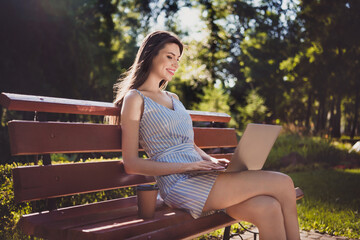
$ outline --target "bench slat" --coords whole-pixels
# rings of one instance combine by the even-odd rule
[[[201,148],[213,148],[232,147],[236,147],[238,142],[237,139],[235,129],[231,128],[210,128],[198,127],[194,127],[194,141],[197,146]]]
[[[130,175],[125,173],[123,163],[119,161],[103,161],[101,162],[94,162],[67,164],[63,164],[42,166],[34,166],[20,167],[13,169],[14,190],[16,202],[20,202],[71,195],[81,193],[85,193],[104,190],[107,190],[155,182],[153,177],[138,175]]]
[[[125,218],[121,217],[108,221],[100,222],[96,224],[88,225],[75,228],[69,230],[67,235],[67,239],[77,239],[82,240],[89,239],[93,240],[97,239],[101,240],[112,239],[126,239],[142,234],[146,234],[147,232],[151,232],[155,229],[163,228],[171,225],[175,225],[185,221],[192,221],[191,215],[181,210],[176,209],[172,209],[168,207],[164,207],[163,209],[156,211],[154,219],[139,219],[136,215],[129,217]],[[165,239],[171,239],[170,237]]]
[[[112,103],[106,102],[82,100],[71,99],[50,97],[29,95],[6,93],[1,93],[0,98],[0,104],[9,110],[22,111],[58,113],[80,114],[91,115],[103,115],[116,116],[120,114],[119,108]],[[209,112],[197,111],[187,110],[191,116],[193,121],[227,122],[229,122],[231,118],[228,114],[223,113]]]
[[[93,152],[121,152],[121,128],[116,125],[76,123],[46,122],[22,121],[15,120],[8,123],[11,149],[12,155],[29,155],[55,153],[70,153]],[[204,128],[194,127],[195,142],[199,147],[204,148],[231,147],[236,146],[237,142],[235,130],[231,128]]]
[[[0,102],[3,106],[9,110],[22,111],[42,112],[59,113],[82,114],[95,115],[119,115],[119,108],[115,107],[113,103],[93,101],[71,99],[50,97],[29,95],[18,94],[8,93],[2,93],[0,96]]]
[[[28,235],[34,235],[40,237],[46,237],[46,235],[49,230],[45,230],[44,224],[53,225],[62,222],[66,225],[66,221],[76,219],[82,218],[82,220],[77,222],[79,225],[87,223],[94,223],[94,221],[88,221],[88,216],[96,214],[105,214],[108,212],[115,212],[117,215],[126,216],[134,215],[137,210],[137,198],[138,197],[134,196],[126,198],[122,198],[87,204],[78,206],[73,206],[56,210],[29,214],[22,216],[18,223],[18,227],[20,227],[23,232]],[[61,231],[51,230],[57,234],[62,235]],[[108,215],[105,219],[111,219]]]
[[[173,225],[168,225],[168,227],[163,228],[144,234],[138,235],[128,239],[129,240],[136,240],[159,239],[170,239],[175,240],[182,239],[186,239],[190,240],[202,235],[210,232],[230,225],[239,222],[222,212],[220,212],[215,214],[208,216],[190,220],[179,224]]]
[[[11,151],[12,155],[28,155],[54,153],[68,153],[91,152],[117,152],[121,151],[121,129],[114,125],[94,124],[72,123],[44,122],[20,121],[15,120],[8,123]]]
[[[71,209],[63,209],[57,210],[61,214],[54,214],[51,212],[47,213],[48,217],[48,221],[45,221],[39,217],[38,219],[32,218],[27,219],[28,223],[33,226],[33,234],[38,237],[45,237],[48,239],[57,239],[61,240],[68,239],[83,239],[91,236],[94,229],[100,226],[104,228],[117,227],[114,225],[121,225],[127,227],[129,222],[137,225],[145,221],[137,218],[137,197],[130,197],[130,198],[122,199],[125,203],[124,205],[122,201],[116,200],[111,200],[110,205],[107,201],[98,203],[94,209],[94,207],[90,208],[86,205],[82,205],[75,214],[71,213]],[[162,214],[171,213],[174,211],[159,201],[157,207],[157,212]],[[73,229],[82,229],[87,232],[82,232],[75,237],[74,234],[69,235],[69,231]],[[121,234],[130,234],[123,230]],[[100,231],[103,229],[95,229]],[[38,222],[35,220],[41,220]]]
[[[154,177],[139,175],[132,175],[126,174],[122,161],[108,161],[64,164],[41,166],[32,166],[20,167],[13,169],[13,176],[15,200],[17,202],[29,201],[47,198],[59,197],[68,195],[84,193],[107,190],[136,185],[138,184],[151,183],[155,182]],[[218,158],[231,158],[232,154],[215,154],[211,156]]]
[[[233,153],[226,153],[222,154],[208,154],[211,156],[217,158],[225,158],[229,160],[231,160],[231,159],[233,155]]]

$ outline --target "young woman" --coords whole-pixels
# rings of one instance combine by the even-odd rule
[[[252,222],[258,227],[261,239],[300,239],[296,205],[296,199],[293,182],[289,176],[280,173],[267,171],[245,171],[238,173],[219,173],[191,174],[192,170],[207,170],[224,168],[229,162],[225,159],[216,159],[208,155],[194,144],[192,121],[176,94],[165,91],[166,84],[171,80],[179,65],[179,60],[183,51],[183,46],[179,39],[173,34],[165,31],[157,31],[148,35],[144,40],[138,52],[134,63],[124,78],[116,84],[117,94],[115,103],[122,109],[118,121],[121,125],[122,134],[123,159],[127,173],[155,176],[162,197],[167,205],[188,210],[194,218],[213,213],[216,210],[225,210],[227,214],[236,219]],[[138,158],[138,148],[140,142],[150,159]]]

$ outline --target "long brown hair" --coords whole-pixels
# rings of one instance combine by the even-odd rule
[[[136,89],[144,83],[148,77],[151,69],[152,62],[154,58],[159,52],[167,43],[174,43],[178,45],[180,50],[181,55],[183,51],[183,45],[179,39],[175,34],[165,31],[155,31],[146,36],[141,45],[138,51],[134,62],[127,72],[125,72],[121,78],[117,82],[114,86],[114,92],[116,92],[116,97],[113,103],[121,109],[124,98],[127,92],[131,89]],[[114,119],[110,119],[110,122],[114,124],[120,124],[120,116],[118,116]],[[167,82],[166,80],[162,80],[158,88],[165,89]]]

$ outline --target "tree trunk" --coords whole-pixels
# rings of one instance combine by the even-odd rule
[[[332,134],[333,128],[334,130],[335,118],[336,110],[334,109],[335,107],[335,97],[333,97],[333,98],[330,105],[330,120],[328,133],[331,134]]]
[[[3,110],[3,108],[0,104],[0,124],[2,122]],[[1,126],[0,125],[0,127],[1,127]]]
[[[325,103],[325,97],[321,97],[319,101],[319,105],[318,112],[316,128],[316,133],[320,133],[320,135],[322,135],[324,128],[324,121]]]
[[[305,122],[305,126],[308,132],[310,132],[310,119],[311,115],[312,101],[312,94],[310,91],[308,95],[307,108]]]
[[[336,138],[340,138],[341,136],[341,130],[340,132],[341,124],[341,101],[342,99],[340,95],[336,98],[336,112],[334,116],[333,126],[332,133],[332,137]]]
[[[354,120],[352,124],[352,128],[350,136],[351,140],[352,139],[354,138],[357,125],[359,112],[359,108],[360,94],[359,88],[356,89],[355,106],[355,113]]]

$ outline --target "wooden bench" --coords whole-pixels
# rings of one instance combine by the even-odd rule
[[[43,165],[19,167],[13,169],[13,174],[15,201],[18,203],[45,199],[48,203],[48,211],[33,213],[22,216],[18,224],[23,233],[32,236],[49,239],[190,239],[233,224],[238,222],[224,213],[219,213],[194,220],[189,214],[182,210],[169,208],[159,200],[157,204],[155,219],[146,220],[137,218],[137,200],[136,196],[115,199],[56,209],[56,198],[67,196],[136,186],[155,182],[153,177],[126,174],[122,161],[107,160],[96,162],[75,163],[67,164],[51,164],[50,154],[59,153],[86,153],[121,152],[121,127],[114,125],[95,123],[48,121],[38,118],[46,113],[52,113],[94,115],[102,116],[119,114],[119,109],[110,103],[3,93],[0,96],[0,104],[9,110],[35,112],[35,121],[13,120],[8,122],[11,151],[11,155],[34,155],[37,163],[38,156],[42,155]],[[195,143],[203,149],[231,148],[237,146],[237,140],[235,130],[231,128],[207,127],[194,127]],[[226,114],[194,111],[189,112],[194,122],[226,123],[230,120],[230,116]],[[219,153],[212,156],[231,159],[232,153]],[[302,194],[299,190],[298,197],[300,198]]]

